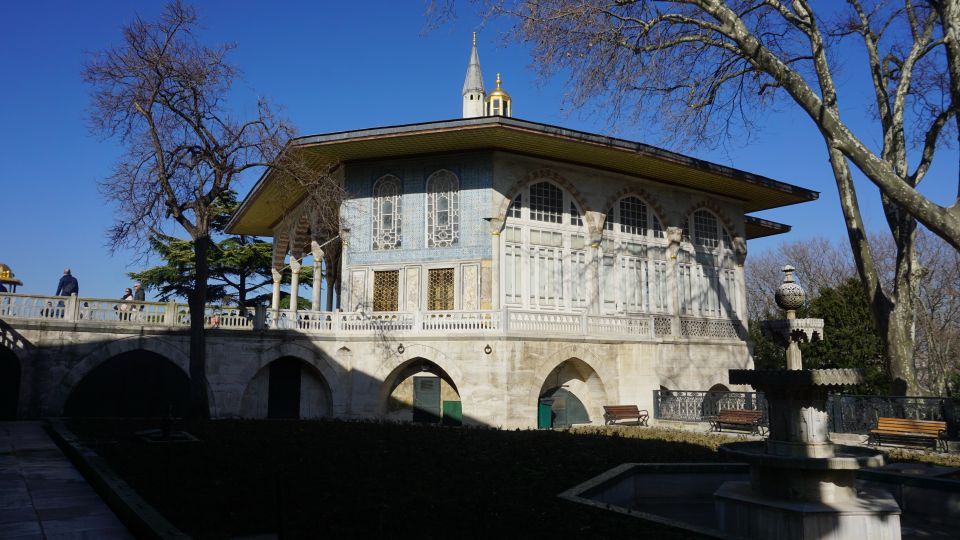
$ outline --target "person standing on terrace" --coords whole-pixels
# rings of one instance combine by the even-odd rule
[[[69,296],[73,294],[79,295],[79,289],[78,280],[71,274],[71,270],[65,267],[63,275],[59,281],[55,296]]]

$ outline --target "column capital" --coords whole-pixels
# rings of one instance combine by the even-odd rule
[[[275,268],[271,268],[271,275],[274,282],[275,283],[280,283],[282,279],[282,273],[279,269]]]
[[[302,263],[300,261],[293,257],[291,257],[289,265],[293,273],[299,273],[302,267]]]

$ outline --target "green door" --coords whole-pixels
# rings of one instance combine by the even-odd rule
[[[443,407],[442,424],[446,426],[462,426],[462,401],[443,401]]]
[[[552,420],[548,427],[569,427],[575,424],[589,423],[590,421],[586,408],[580,399],[574,394],[563,388],[553,388],[545,393],[539,402],[542,404],[550,400]],[[538,427],[543,423],[538,419]],[[546,413],[540,413],[539,416]]]
[[[440,396],[440,379],[437,377],[427,377],[415,376],[413,380],[413,422],[436,423],[440,422],[441,405]]]
[[[552,408],[553,400],[552,398],[540,398],[538,405],[537,413],[538,425],[538,429],[551,429],[553,425],[553,412]]]

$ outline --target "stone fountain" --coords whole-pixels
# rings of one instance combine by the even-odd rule
[[[719,528],[729,535],[752,539],[829,540],[851,539],[900,540],[900,508],[890,494],[858,492],[855,486],[855,473],[859,468],[883,466],[883,454],[870,449],[832,444],[829,439],[826,403],[829,392],[864,382],[862,372],[854,369],[803,369],[799,343],[823,339],[823,319],[796,319],[796,311],[805,301],[805,292],[793,279],[794,268],[786,265],[784,281],[776,292],[776,303],[788,314],[786,319],[765,323],[763,331],[786,349],[787,369],[765,370],[729,370],[730,384],[750,385],[764,393],[768,405],[769,433],[766,441],[729,443],[719,449],[728,459],[750,464],[750,481],[726,481],[714,494]]]

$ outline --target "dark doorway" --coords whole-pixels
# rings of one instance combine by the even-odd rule
[[[300,360],[290,357],[285,357],[272,362],[269,367],[268,404],[267,418],[279,419],[300,419],[300,413],[302,365]]]
[[[16,420],[18,411],[18,407],[21,375],[21,370],[19,361],[16,355],[8,349],[0,347],[0,421]]]
[[[441,418],[441,391],[440,377],[415,376],[413,379],[413,422],[434,423],[440,422]]]
[[[558,387],[546,391],[540,398],[538,410],[538,428],[556,428],[569,427],[574,424],[590,423],[590,419],[585,406],[576,395],[563,388]],[[549,426],[547,420],[548,409],[549,411]]]
[[[75,388],[67,400],[64,410],[65,416],[84,417],[160,417],[170,412],[175,416],[185,416],[188,410],[189,398],[189,378],[180,368],[159,354],[142,350],[136,350],[112,357],[86,375]]]

